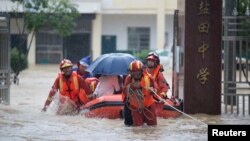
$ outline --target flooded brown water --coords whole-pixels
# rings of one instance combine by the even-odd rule
[[[187,117],[183,115],[181,117],[173,119],[166,119],[158,118],[158,125],[155,127],[142,126],[144,127],[125,127],[122,119],[113,120],[109,119],[87,118],[81,115],[73,116],[58,116],[54,114],[52,110],[42,114],[41,110],[46,99],[51,86],[59,71],[57,66],[44,65],[42,66],[37,66],[21,72],[20,76],[20,85],[11,85],[11,105],[8,106],[4,105],[0,105],[0,141],[24,141],[65,140],[80,141],[85,140],[89,141],[100,140],[104,141],[109,140],[129,141],[131,140],[142,141],[146,140],[163,141],[167,140],[170,141],[194,141],[207,140],[207,126]],[[224,114],[215,116],[203,114],[190,115],[196,119],[207,124],[250,124],[250,116],[226,115]],[[165,77],[171,78],[169,75]]]

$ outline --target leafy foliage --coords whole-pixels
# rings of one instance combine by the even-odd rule
[[[245,36],[249,37],[250,35],[250,21],[249,17],[247,17],[240,21],[241,24],[239,25],[239,29],[241,29],[243,30],[239,32],[240,37],[241,36]],[[246,10],[249,10],[250,7],[250,1],[248,0],[238,0],[238,8],[239,16],[247,16],[246,14]],[[245,57],[250,56],[250,54],[247,50],[247,45],[248,44],[244,43],[242,45],[242,57]],[[237,50],[237,55],[239,55],[239,51],[237,48],[238,52]],[[250,12],[250,11],[247,11],[249,12]]]
[[[43,27],[46,26],[52,27],[54,29],[62,36],[68,36],[70,35],[72,30],[75,26],[74,21],[79,15],[79,13],[77,9],[77,5],[70,3],[69,0],[13,0],[11,1],[16,2],[24,6],[25,10],[24,14],[24,18],[25,28],[29,31],[37,31]]]
[[[21,71],[27,68],[28,66],[28,62],[26,56],[25,58],[25,54],[19,52],[16,47],[15,47],[11,49],[11,67],[13,72],[18,75],[20,71]]]
[[[146,64],[145,59],[147,55],[150,51],[151,50],[142,50],[138,52],[135,52],[132,54],[145,64],[145,62]]]
[[[240,16],[244,16],[248,6],[249,9],[250,7],[250,1],[248,0],[238,0],[238,9],[237,7]]]
[[[45,27],[49,27],[53,29],[61,36],[68,36],[72,33],[71,32],[75,26],[75,20],[79,15],[79,13],[77,9],[77,5],[70,3],[69,0],[11,0],[12,2],[17,3],[17,6],[22,6],[24,10],[23,15],[24,26],[17,24],[19,23],[16,18],[16,21],[17,27],[19,30],[20,40],[24,35],[28,33],[32,33],[31,35],[31,39],[28,44],[27,50],[23,51],[22,44],[18,45],[12,50],[11,57],[11,66],[14,72],[16,77],[17,77],[20,72],[26,68],[27,68],[27,58],[31,44],[33,40],[34,34],[42,28]],[[19,13],[17,9],[16,12],[18,18]],[[26,33],[23,31],[27,31]]]

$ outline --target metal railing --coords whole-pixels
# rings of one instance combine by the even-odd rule
[[[222,106],[222,113],[230,114],[246,115],[250,115],[249,106],[250,108],[250,74],[249,76],[250,70],[250,28],[248,28],[250,20],[250,16],[224,16],[222,24],[223,25],[222,46]]]
[[[236,94],[238,95],[232,94],[222,94],[222,113],[229,114],[246,115],[250,115],[250,94]],[[233,103],[233,102],[235,98],[236,102],[235,106]]]
[[[10,104],[10,52],[9,41],[10,37],[9,19],[9,15],[6,13],[0,13],[0,105],[1,103],[6,104]]]

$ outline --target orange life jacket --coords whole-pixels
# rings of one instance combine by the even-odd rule
[[[157,80],[157,76],[160,70],[161,66],[159,65],[157,65],[155,69],[154,69],[152,74],[151,74],[154,80],[157,81],[156,78]]]
[[[158,93],[157,94],[163,98],[161,94],[161,93],[165,93],[166,94],[168,90],[169,87],[166,81],[166,86],[162,86],[164,87],[160,86],[160,85],[158,81],[159,81],[158,78],[159,80],[158,74],[160,73],[161,65],[157,65],[155,69],[153,71],[151,75],[149,72],[150,71],[146,71],[153,77],[154,81],[157,83],[159,90],[158,88]]]
[[[89,87],[90,89],[91,94],[92,94],[97,86],[97,85],[99,82],[99,80],[97,78],[93,77],[91,78],[86,78],[85,81]]]
[[[70,86],[67,85],[67,81],[61,72],[60,74],[59,72],[59,89],[60,93],[62,96],[66,96],[70,98],[72,101],[77,102],[78,98],[80,94],[82,95],[86,95],[85,91],[81,87],[81,89],[79,88],[78,75],[77,73],[73,71],[69,79],[72,83],[70,83]]]
[[[154,103],[154,101],[153,97],[150,93],[149,89],[151,81],[150,83],[150,76],[149,76],[145,74],[144,75],[140,82],[141,88],[142,86],[143,102],[143,106],[147,107],[148,107]],[[141,107],[142,105],[138,105],[141,104],[142,104],[142,103],[139,103],[138,100],[139,100],[138,97],[137,98],[134,94],[130,94],[129,100],[130,104],[132,107],[137,109]],[[135,80],[132,80],[132,84],[133,82]]]
[[[87,94],[88,99],[91,100],[92,99],[92,95],[94,92],[96,88],[98,83],[99,83],[99,80],[97,78],[93,77],[91,78],[86,78],[85,81],[88,86],[90,90],[90,92],[91,93]]]

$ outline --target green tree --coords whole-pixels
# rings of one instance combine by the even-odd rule
[[[18,41],[22,41],[16,47],[18,55],[17,57],[13,57],[11,61],[16,63],[11,63],[12,70],[14,71],[16,78],[22,70],[26,69],[28,65],[21,65],[23,60],[27,58],[31,45],[34,36],[41,28],[45,27],[49,27],[56,31],[60,36],[70,36],[71,32],[75,26],[75,19],[80,15],[75,4],[69,2],[69,0],[12,0],[12,2],[16,3],[18,7],[16,7],[14,16],[16,20],[16,25],[19,31]],[[31,40],[27,44],[27,49],[23,49],[22,47],[25,42],[27,42],[27,38],[25,38],[25,34],[31,34]],[[20,13],[18,10],[21,6],[24,10],[21,16],[23,20],[23,25],[18,20]],[[24,59],[23,57],[24,54]]]
[[[237,8],[240,16],[245,16],[245,15],[247,8],[250,8],[249,5],[250,7],[250,1],[248,0],[238,0],[238,5],[237,3],[238,7]]]
[[[13,82],[16,84],[20,83],[19,82],[18,75],[20,73],[17,73],[20,68],[27,68],[28,64],[27,58],[26,58],[24,54],[19,52],[16,47],[14,48],[12,48],[11,51],[11,67],[13,72],[16,72],[14,73],[14,77],[13,81],[14,80]]]
[[[136,52],[134,52],[133,55],[139,59],[139,60],[143,62],[143,64],[146,64],[146,60],[145,59],[148,54],[150,51],[151,50],[146,49]]]

